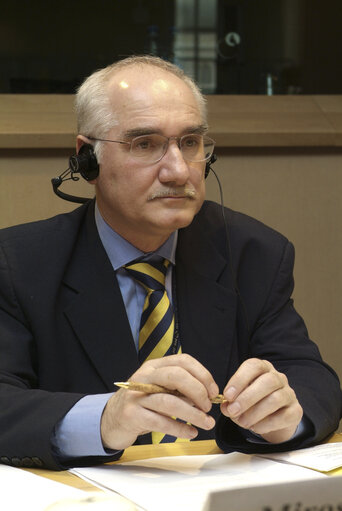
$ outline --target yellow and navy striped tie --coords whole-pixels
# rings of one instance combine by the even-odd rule
[[[160,261],[146,262],[137,262],[127,265],[126,269],[129,273],[137,282],[143,286],[146,291],[146,296],[141,318],[139,336],[139,359],[141,363],[150,359],[159,358],[171,354],[174,330],[174,319],[173,310],[165,288],[165,278],[169,261],[161,259]]]
[[[167,294],[165,287],[165,280],[167,269],[170,264],[168,260],[160,258],[160,261],[138,262],[134,262],[124,266],[130,275],[146,289],[146,296],[141,317],[139,337],[139,359],[141,363],[150,359],[159,358],[173,354],[174,318],[173,309]],[[179,441],[185,441],[159,432],[152,432],[152,443],[163,443]],[[181,350],[179,345],[176,350],[179,354]]]

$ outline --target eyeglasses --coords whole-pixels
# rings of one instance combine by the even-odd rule
[[[214,151],[215,141],[206,136],[197,134],[188,134],[181,137],[167,137],[157,134],[149,134],[140,136],[133,138],[130,142],[126,141],[113,140],[91,137],[87,137],[91,140],[106,142],[110,142],[129,145],[130,152],[131,156],[144,163],[151,164],[159,162],[167,152],[171,140],[175,140],[185,160],[193,162],[200,162],[209,160]]]

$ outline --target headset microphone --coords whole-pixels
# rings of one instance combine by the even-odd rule
[[[74,172],[69,168],[59,176],[51,179],[53,190],[56,195],[64,200],[76,203],[82,204],[90,200],[90,198],[82,197],[71,195],[61,191],[58,189],[64,181],[69,180],[77,181],[80,178],[73,176]]]

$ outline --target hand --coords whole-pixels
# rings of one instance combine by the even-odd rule
[[[224,390],[224,395],[228,402],[221,405],[221,412],[230,418],[238,425],[260,435],[267,441],[275,444],[289,440],[293,435],[303,416],[303,411],[293,390],[289,385],[285,375],[277,371],[270,362],[254,358],[246,360],[239,368],[229,381]]]
[[[181,393],[182,397],[165,394],[146,394],[136,391],[121,389],[110,398],[104,410],[101,421],[101,436],[104,447],[112,449],[123,449],[133,444],[138,435],[153,431],[157,431],[178,437],[192,439],[198,435],[197,427],[207,430],[213,429],[215,423],[214,419],[208,415],[212,405],[210,401],[218,392],[218,388],[211,375],[199,362],[189,355],[180,354],[147,361],[131,376],[130,381],[157,384],[173,390],[177,390]],[[176,417],[186,422],[176,421],[171,417]]]

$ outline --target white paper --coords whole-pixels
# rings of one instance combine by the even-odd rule
[[[270,484],[287,481],[323,478],[328,476],[301,467],[278,463],[257,457],[238,453],[229,454],[167,457],[135,461],[112,465],[72,469],[71,472],[93,483],[100,487],[112,490],[128,498],[147,511],[201,511],[210,491],[237,488],[261,484]]]
[[[20,469],[4,465],[0,465],[0,509],[4,511],[16,511],[20,510],[31,511],[45,511],[49,505],[64,498],[78,498],[86,493],[68,486],[36,475]]]
[[[300,450],[281,453],[262,455],[261,456],[265,458],[274,460],[281,461],[324,472],[327,472],[342,467],[342,442],[330,443]]]

